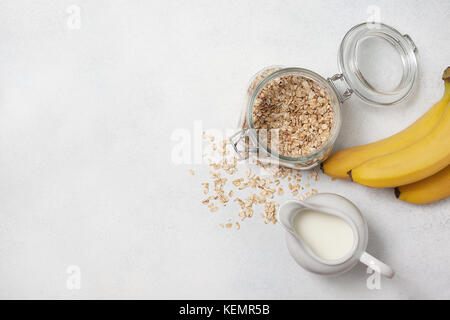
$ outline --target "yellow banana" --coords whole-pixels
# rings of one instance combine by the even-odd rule
[[[333,154],[322,164],[322,168],[325,174],[338,178],[348,179],[348,171],[368,160],[372,159],[376,157],[394,152],[412,144],[430,133],[431,131],[439,121],[444,113],[450,100],[450,66],[444,72],[442,78],[444,80],[445,88],[443,96],[440,101],[435,104],[420,118],[404,130],[382,140],[368,144],[345,149],[337,152]]]
[[[367,186],[380,188],[385,187],[394,187],[409,184],[431,176],[444,168],[450,164],[450,108],[447,106],[447,110],[438,124],[429,134],[418,141],[407,147],[398,151],[382,156],[367,161],[353,169],[349,173],[350,178],[356,182]]]
[[[433,175],[423,180],[403,186],[395,188],[395,194],[398,199],[411,203],[420,204],[428,203],[444,199],[450,196],[450,165],[444,169]]]

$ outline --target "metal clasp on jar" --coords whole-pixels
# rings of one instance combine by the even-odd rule
[[[250,148],[250,147],[246,145],[246,141],[244,140],[248,137],[250,140],[249,133],[249,129],[243,129],[241,130],[240,130],[234,134],[229,138],[231,144],[236,153],[239,157],[240,159],[245,160],[249,158],[249,154],[252,153],[257,153],[259,148],[255,147]],[[242,141],[243,141],[245,146],[244,150],[238,148],[238,144]]]
[[[334,82],[337,80],[343,80],[343,74],[336,74],[331,77],[326,79],[336,93],[338,98],[341,103],[348,99],[352,95],[353,91],[351,88],[347,88],[342,95],[336,86]]]

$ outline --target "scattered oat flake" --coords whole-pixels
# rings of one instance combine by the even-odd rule
[[[303,195],[299,195],[300,191],[315,184],[313,182],[301,185],[302,174],[297,170],[283,167],[278,167],[269,163],[263,163],[258,160],[252,160],[249,167],[242,167],[238,166],[241,160],[233,155],[226,156],[227,140],[213,143],[214,137],[204,134],[215,153],[210,157],[215,160],[207,159],[210,170],[209,181],[201,183],[203,193],[210,195],[201,201],[212,213],[219,210],[220,205],[225,206],[229,205],[234,210],[239,222],[228,219],[226,223],[221,223],[220,227],[227,228],[235,227],[238,231],[244,221],[252,217],[256,213],[263,218],[265,224],[275,224],[278,220],[278,197],[284,195],[284,188],[289,188],[293,196],[301,201],[318,192],[315,188]],[[318,179],[318,171],[310,170],[310,178]],[[253,165],[258,166],[263,172],[254,169]],[[228,178],[228,175],[237,175],[237,177]],[[194,176],[194,171],[190,168],[189,172]]]

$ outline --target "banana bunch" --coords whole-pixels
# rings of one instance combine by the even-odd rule
[[[323,172],[333,177],[351,180],[360,184],[376,188],[391,187],[396,187],[395,194],[401,200],[416,203],[426,203],[439,200],[450,196],[450,66],[443,73],[445,89],[441,100],[435,104],[420,118],[406,129],[380,141],[339,151],[330,156],[322,165]]]
[[[444,169],[433,175],[423,180],[414,183],[399,187],[395,188],[395,194],[398,199],[409,202],[418,204],[434,202],[439,200],[444,199],[450,195],[450,165]]]

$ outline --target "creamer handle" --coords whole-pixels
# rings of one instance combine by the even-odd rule
[[[393,269],[384,263],[374,257],[366,252],[363,252],[361,256],[360,257],[360,261],[370,267],[370,268],[388,278],[392,278],[393,277],[395,273]]]

